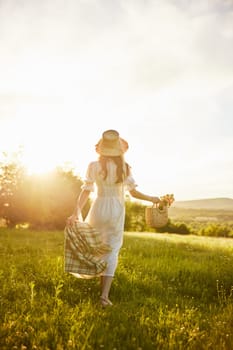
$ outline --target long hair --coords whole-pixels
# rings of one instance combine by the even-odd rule
[[[107,163],[110,159],[111,160],[116,164],[117,168],[116,173],[117,171],[117,178],[116,183],[122,183],[124,180],[129,174],[129,167],[128,163],[125,162],[123,157],[121,156],[100,156],[99,159],[101,165],[103,177],[105,180],[107,176]]]

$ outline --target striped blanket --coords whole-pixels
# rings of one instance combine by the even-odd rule
[[[65,262],[64,266],[65,272],[73,273],[76,277],[85,278],[90,278],[98,276],[107,268],[107,264],[102,258],[103,256],[111,251],[111,247],[101,242],[101,234],[87,223],[77,221],[72,225],[66,226],[64,232],[65,237],[64,252],[64,256]]]

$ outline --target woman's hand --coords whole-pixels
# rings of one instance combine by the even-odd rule
[[[151,197],[150,201],[154,203],[152,204],[156,204],[161,202],[160,201],[159,197]]]
[[[71,216],[67,218],[66,224],[69,226],[72,226],[75,222],[76,221],[78,220],[77,216],[74,214],[71,215]]]

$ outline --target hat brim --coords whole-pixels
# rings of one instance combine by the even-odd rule
[[[100,139],[98,143],[96,144],[95,148],[97,153],[104,156],[120,156],[124,154],[128,149],[128,142],[121,138],[119,138],[118,143],[114,148],[110,147],[106,147],[106,145],[103,140],[104,139]]]

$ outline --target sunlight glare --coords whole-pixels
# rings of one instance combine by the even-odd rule
[[[38,161],[38,158],[34,156],[26,155],[24,158],[23,163],[29,175],[38,174],[45,174],[50,172],[56,168],[56,164],[51,163],[50,160],[46,159],[43,159],[43,162]]]

